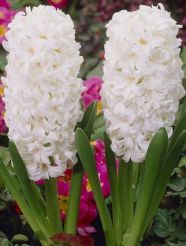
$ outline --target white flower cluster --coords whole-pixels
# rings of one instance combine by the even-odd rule
[[[180,26],[171,18],[169,13],[164,8],[162,4],[157,7],[140,6],[139,10],[132,12],[128,12],[123,10],[115,14],[107,26],[107,32],[108,40],[105,46],[105,58],[102,95],[104,107],[104,113],[107,123],[107,131],[112,141],[112,149],[116,154],[126,161],[140,162],[144,160],[149,144],[153,136],[160,127],[165,127],[170,138],[172,131],[172,126],[174,122],[180,99],[184,96],[185,92],[181,83],[183,75],[182,68],[182,63],[179,56],[180,50],[179,48],[181,41],[176,37]]]
[[[70,166],[76,163],[76,154],[74,141],[75,133],[74,131],[76,123],[81,120],[82,114],[81,107],[79,102],[83,88],[82,81],[77,77],[83,59],[79,54],[80,45],[75,40],[75,34],[74,25],[69,15],[65,15],[62,11],[58,10],[50,6],[39,6],[32,9],[26,7],[26,13],[21,12],[16,15],[13,21],[9,26],[10,29],[6,35],[7,41],[3,44],[5,49],[9,52],[8,57],[8,64],[6,68],[7,77],[2,79],[5,85],[5,95],[6,113],[5,118],[9,131],[9,138],[15,142],[24,160],[31,179],[36,180],[63,175],[65,170]]]

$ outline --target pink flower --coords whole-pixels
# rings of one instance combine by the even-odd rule
[[[95,228],[91,226],[92,222],[94,221],[97,216],[97,209],[90,183],[88,179],[86,173],[83,178],[82,187],[82,191],[80,201],[79,215],[78,222],[78,233],[83,236],[87,235],[91,233],[95,232]],[[108,176],[107,171],[105,159],[105,152],[104,143],[100,140],[99,140],[94,143],[94,154],[96,162],[97,169],[99,177],[102,190],[104,197],[107,197],[110,193],[110,188],[108,180]],[[67,210],[68,199],[70,188],[70,184],[72,171],[68,170],[65,174],[65,176],[63,177],[58,178],[58,194],[59,204],[61,212],[61,216],[64,221]]]
[[[0,116],[0,133],[5,133],[7,130],[6,124],[5,123],[4,118],[1,114]]]
[[[7,0],[0,0],[0,7],[10,8],[11,5],[10,4]]]
[[[5,125],[4,117],[5,105],[2,98],[4,93],[4,89],[2,84],[0,81],[0,133],[5,133],[7,130],[6,123]]]
[[[93,199],[89,195],[89,194],[86,190],[86,188],[83,184],[82,191],[80,202],[79,214],[78,223],[78,231],[80,235],[88,235],[88,232],[94,232],[95,230],[91,225],[91,224],[97,216],[97,212],[96,205]],[[61,217],[64,221],[66,215],[68,202],[69,194],[70,190],[71,170],[68,170],[65,175],[66,176],[58,178],[58,193],[59,205],[61,213]]]
[[[11,10],[10,9],[0,5],[0,44],[2,43],[5,38],[5,32],[6,34],[8,24],[11,22],[16,12],[17,11]]]
[[[98,174],[100,181],[101,186],[104,197],[107,197],[110,193],[110,187],[108,179],[108,175],[106,163],[105,154],[105,149],[104,142],[101,140],[97,140],[94,144],[94,157],[96,161],[96,165]]]
[[[101,100],[100,92],[102,85],[103,82],[101,78],[97,76],[95,76],[90,78],[85,81],[84,82],[85,89],[83,93],[82,94],[82,99],[84,108],[87,108],[92,102],[96,100],[99,101]]]
[[[4,100],[3,102],[2,97],[0,97],[0,115],[3,115],[4,113],[5,107]]]
[[[61,8],[61,9],[66,7],[68,4],[68,0],[48,0],[48,3],[52,5],[57,8]]]
[[[41,186],[45,184],[45,181],[41,179],[42,180],[39,180],[35,182],[36,184]]]

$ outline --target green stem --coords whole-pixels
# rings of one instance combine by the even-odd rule
[[[51,231],[53,235],[59,233],[63,231],[62,224],[59,207],[58,202],[57,193],[58,195],[57,186],[57,179],[55,178],[50,178],[49,180],[45,180],[45,190],[46,200],[47,214],[49,222],[49,226]]]
[[[133,167],[133,182],[134,190],[136,191],[138,186],[139,180],[140,166],[141,165],[143,164],[141,163],[142,164],[139,163],[135,163]]]
[[[68,203],[67,216],[65,222],[65,232],[71,234],[76,234],[77,230],[77,226],[78,218],[79,207],[81,192],[82,183],[83,175],[83,168],[81,162],[79,161],[77,165],[74,166],[73,170],[73,174],[71,182],[71,186],[69,199]]]
[[[126,233],[131,226],[133,217],[133,212],[134,208],[133,207],[133,189],[132,185],[133,167],[133,163],[131,162],[128,163],[124,163],[124,161],[120,160],[119,172],[118,176],[119,192],[121,208],[122,218],[122,234]]]
[[[116,237],[117,245],[119,246],[121,244],[122,236],[121,219],[121,211],[119,195],[119,189],[117,181],[117,179],[116,178],[116,183],[114,180],[114,185],[111,185],[111,193],[112,201],[113,219],[113,225]]]
[[[105,233],[106,243],[107,246],[114,246],[115,244],[115,238],[112,227],[112,223],[108,209],[105,203],[99,182],[99,179],[97,175],[93,175],[93,179],[89,177],[92,189],[93,189],[95,201],[96,201],[97,206],[100,216],[102,223],[103,229]]]
[[[38,202],[39,200],[39,202],[41,206],[42,212],[43,210],[45,217],[46,215],[46,204],[43,197],[40,192],[39,187],[37,187],[37,186],[32,180],[31,182],[32,187],[33,189],[34,195],[36,198]]]
[[[121,227],[121,212],[119,196],[119,190],[117,178],[117,174],[116,161],[115,156],[110,147],[111,146],[111,142],[107,135],[105,133],[104,140],[105,144],[106,162],[108,173],[110,186],[111,188],[112,208],[113,225],[117,243],[118,246],[121,245],[122,236]]]

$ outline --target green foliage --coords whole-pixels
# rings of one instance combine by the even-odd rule
[[[95,120],[93,132],[91,138],[92,141],[95,141],[96,139],[100,139],[104,140],[105,126],[105,119],[102,112],[101,114],[100,112],[99,116],[98,114]]]
[[[6,55],[7,55],[6,51],[2,48],[0,46],[0,72],[1,74],[4,70],[7,63]]]
[[[166,243],[175,243],[181,241],[181,242],[186,244],[186,235],[185,231],[186,221],[175,218],[176,212],[175,210],[165,209],[159,209],[155,217],[154,224],[152,228],[153,233],[158,237],[161,238],[163,238]]]
[[[171,190],[167,193],[168,196],[173,195],[179,195],[183,194],[180,192],[184,192],[186,188],[186,179],[182,177],[180,177],[176,179],[174,177],[172,178],[171,178],[168,184],[168,186]]]
[[[100,127],[94,130],[94,132],[91,138],[92,141],[97,141],[95,140],[99,139],[103,140],[105,131],[105,126],[101,126],[103,127]]]
[[[94,196],[101,220],[107,243],[108,246],[112,246],[115,245],[114,240],[115,242],[115,238],[113,230],[111,218],[108,210],[102,193],[98,175],[96,168],[96,166],[93,152],[88,137],[82,129],[78,128],[76,131],[75,139],[75,143],[78,154],[84,169],[88,176],[94,195]]]
[[[20,234],[16,234],[10,241],[4,233],[0,231],[0,245],[3,246],[28,246],[30,245],[26,244],[29,240],[29,239],[26,235]]]
[[[37,6],[43,3],[39,0],[10,0],[11,4],[12,2],[12,7],[15,9],[19,9],[24,7],[27,6]]]
[[[91,71],[87,73],[86,77],[88,78],[92,76],[98,76],[102,77],[103,73],[103,63],[104,62],[100,61],[97,66],[92,69]]]
[[[183,67],[182,67],[184,71],[184,78],[183,83],[185,90],[186,88],[186,48],[185,46],[182,50],[181,56],[183,64]]]
[[[87,77],[87,73],[92,70],[96,67],[97,67],[99,63],[99,59],[94,57],[89,57],[91,58],[87,58],[83,63],[80,70],[80,76],[81,78],[85,78]]]
[[[101,139],[104,140],[105,126],[105,120],[103,115],[102,113],[98,115],[97,116],[95,120],[94,126],[93,133],[91,137],[91,140],[94,141],[97,139]]]
[[[176,227],[171,216],[170,215],[170,211],[169,211],[165,209],[159,209],[155,218],[154,225],[154,229],[153,227],[154,232],[157,236],[161,238],[172,237],[172,236],[175,232],[176,231]]]
[[[151,228],[149,233],[144,241],[144,245],[159,246],[186,246],[186,235],[185,231],[186,225],[186,181],[185,177],[186,171],[186,156],[183,156],[179,162],[177,167],[175,168],[173,173],[168,184],[166,193],[164,198],[161,203],[161,208],[159,208],[154,220],[154,222]],[[146,244],[145,242],[149,241],[153,244]]]

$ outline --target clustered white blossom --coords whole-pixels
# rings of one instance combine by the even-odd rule
[[[74,25],[69,15],[65,15],[62,11],[58,10],[50,6],[39,6],[32,9],[26,7],[26,13],[21,12],[16,15],[13,21],[9,26],[10,29],[6,35],[7,41],[3,44],[5,49],[9,52],[8,57],[8,64],[6,67],[6,78],[2,78],[5,85],[5,95],[6,113],[5,118],[9,131],[9,138],[15,142],[21,155],[24,160],[31,179],[36,180],[63,175],[65,170],[70,166],[76,163],[76,154],[74,140],[75,133],[74,131],[76,123],[81,120],[82,114],[80,103],[80,99],[83,87],[81,79],[78,78],[79,69],[83,59],[79,54],[80,45],[75,40],[75,34]]]
[[[105,58],[102,95],[104,107],[104,114],[106,119],[107,131],[112,141],[112,150],[119,156],[127,162],[131,159],[134,162],[140,162],[144,160],[149,144],[153,136],[160,127],[165,127],[170,138],[172,131],[172,126],[174,122],[180,99],[184,96],[185,92],[181,83],[183,76],[181,60],[179,56],[180,51],[179,47],[182,42],[176,37],[180,26],[171,18],[169,13],[164,9],[163,4],[157,7],[140,6],[139,10],[132,12],[123,10],[115,14],[107,26],[107,32],[108,40],[105,46]]]

